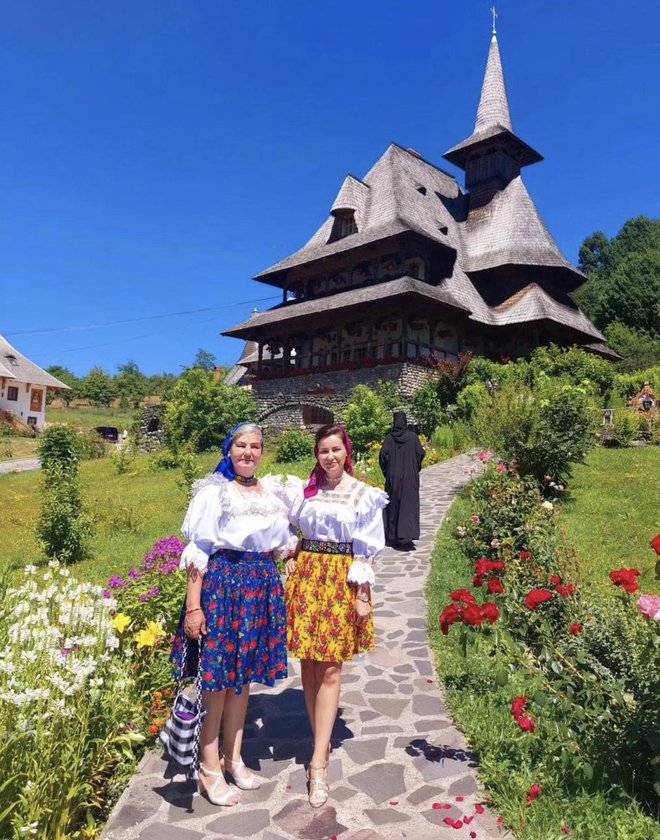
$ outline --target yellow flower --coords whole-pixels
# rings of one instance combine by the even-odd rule
[[[119,613],[113,618],[113,624],[116,630],[121,634],[125,631],[130,624],[132,620],[129,616]]]
[[[137,644],[138,649],[145,647],[153,647],[166,633],[160,625],[153,621],[149,621],[146,627],[136,634],[134,638]]]

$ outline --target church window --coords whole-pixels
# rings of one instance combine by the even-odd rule
[[[18,399],[19,390],[17,386],[9,386],[7,390],[7,400],[12,401],[17,401]]]
[[[427,191],[426,187],[423,186],[419,186],[415,189],[417,189],[417,192],[425,196],[426,194],[427,196]]]
[[[354,210],[344,210],[335,212],[335,218],[329,242],[341,239],[358,232],[357,224],[355,218]]]

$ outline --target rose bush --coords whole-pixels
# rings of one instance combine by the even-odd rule
[[[469,574],[473,577],[473,589],[455,589],[440,616],[441,634],[459,633],[459,645],[466,657],[473,648],[492,660],[493,690],[515,692],[510,710],[515,726],[510,737],[539,738],[534,773],[544,766],[560,766],[567,785],[585,789],[603,789],[611,786],[627,791],[652,813],[660,806],[660,736],[660,597],[638,594],[643,581],[637,569],[614,569],[609,577],[620,592],[605,603],[581,585],[579,562],[557,534],[554,506],[544,507],[537,484],[519,479],[510,469],[501,472],[491,463],[482,477],[474,481],[469,491],[470,512],[455,532]],[[493,601],[493,620],[486,620],[479,596],[484,587]]]

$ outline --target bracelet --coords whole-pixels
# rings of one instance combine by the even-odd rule
[[[186,615],[197,611],[202,611],[200,606],[196,608],[186,609]]]

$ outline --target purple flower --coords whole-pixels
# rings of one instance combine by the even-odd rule
[[[159,587],[154,587],[150,589],[148,593],[151,597],[155,597],[159,595],[160,591]]]
[[[149,596],[146,592],[145,594],[141,595],[139,599],[141,603],[144,603],[149,600]]]
[[[137,569],[133,568],[128,572],[127,577],[133,580],[137,580],[141,578],[142,574]]]
[[[108,582],[108,586],[112,589],[122,588],[127,586],[126,582],[119,576],[112,576]]]

